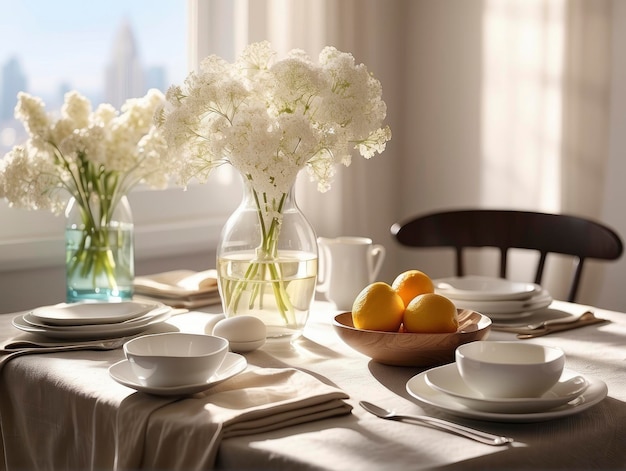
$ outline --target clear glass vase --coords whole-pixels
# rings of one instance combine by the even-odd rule
[[[266,200],[263,195],[256,193],[252,186],[245,180],[243,201],[225,224],[217,250],[218,284],[225,316],[250,315],[261,319],[266,326],[268,339],[295,339],[301,335],[309,315],[310,307],[314,297],[318,270],[318,252],[315,232],[295,202],[293,188],[276,201],[271,201],[268,207],[259,202]]]
[[[74,302],[90,300],[111,302],[131,300],[133,295],[134,267],[134,228],[132,214],[127,198],[123,196],[115,206],[102,214],[99,209],[101,205],[97,196],[93,196],[88,205],[82,206],[73,198],[69,201],[66,211],[66,302]]]

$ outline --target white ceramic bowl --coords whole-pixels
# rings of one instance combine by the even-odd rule
[[[561,376],[565,363],[565,355],[561,349],[516,341],[479,341],[462,345],[457,348],[455,354],[457,367],[462,378],[469,387],[487,397],[500,398],[531,398],[541,396],[556,384]]]
[[[207,381],[218,369],[222,363],[228,350],[228,341],[223,338],[214,336],[172,332],[166,333],[142,336],[131,340],[124,344],[124,351],[133,371],[141,384],[151,387],[167,387],[199,384]]]

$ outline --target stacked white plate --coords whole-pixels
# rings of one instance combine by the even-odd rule
[[[410,395],[423,402],[455,416],[499,422],[534,422],[553,419],[579,413],[598,403],[606,397],[608,392],[607,385],[599,379],[582,375],[571,370],[565,369],[558,383],[541,397],[531,398],[487,398],[469,388],[458,372],[456,362],[428,370],[413,377],[407,383],[406,388]]]
[[[156,324],[163,322],[170,317],[171,307],[158,302],[141,302],[130,301],[126,302],[102,303],[85,302],[68,304],[66,303],[41,307],[13,318],[13,326],[23,331],[42,335],[52,338],[81,340],[120,337],[137,334]]]
[[[474,310],[496,320],[506,320],[529,316],[534,312],[547,307],[551,304],[552,300],[550,293],[539,285],[534,283],[519,282],[498,278],[483,276],[465,276],[463,277],[451,277],[434,280],[435,292],[444,295],[453,301],[458,308]]]

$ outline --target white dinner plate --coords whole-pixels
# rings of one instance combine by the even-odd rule
[[[454,398],[459,402],[474,410],[499,413],[529,413],[540,412],[555,408],[573,400],[582,394],[589,385],[583,377],[570,370],[565,369],[557,384],[541,397],[533,398],[487,398],[470,388],[461,377],[456,364],[452,363],[428,370],[425,377],[426,383],[433,388]]]
[[[163,396],[171,396],[192,394],[206,390],[244,371],[247,366],[247,362],[244,356],[232,352],[228,352],[222,364],[214,375],[207,381],[203,383],[168,387],[152,387],[141,384],[131,368],[130,362],[126,359],[116,363],[109,368],[109,374],[115,381],[125,386],[146,393]]]
[[[46,326],[34,325],[25,320],[25,315],[20,315],[15,317],[12,322],[14,327],[23,331],[37,334],[56,339],[73,340],[102,339],[127,336],[139,333],[156,324],[166,321],[171,315],[172,308],[165,306],[151,311],[151,315],[146,315],[141,321],[125,322],[106,325],[84,326],[75,326],[63,328],[59,326]]]
[[[540,286],[534,283],[518,282],[500,278],[470,275],[471,276],[441,278],[434,280],[435,291],[443,295],[457,299],[483,301],[495,301],[527,299],[542,290]]]
[[[125,321],[136,318],[160,306],[156,303],[146,302],[125,301],[108,303],[102,302],[92,302],[64,303],[50,306],[46,306],[35,309],[29,313],[32,318],[43,324],[50,325],[84,325],[107,324]]]
[[[597,404],[607,396],[608,390],[606,384],[602,381],[588,376],[584,376],[589,385],[585,391],[575,399],[556,408],[545,411],[528,413],[503,413],[479,411],[462,404],[454,398],[429,386],[426,380],[427,372],[423,372],[409,379],[406,385],[406,389],[411,396],[420,401],[455,416],[488,421],[517,423],[546,421],[579,413]]]

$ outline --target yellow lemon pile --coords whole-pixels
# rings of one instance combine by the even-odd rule
[[[354,300],[352,311],[353,326],[360,329],[395,332],[432,333],[447,333],[456,332],[458,328],[457,308],[451,300],[444,296],[434,293],[434,285],[430,277],[420,270],[409,270],[398,275],[391,285],[383,282],[375,282],[365,287]]]

